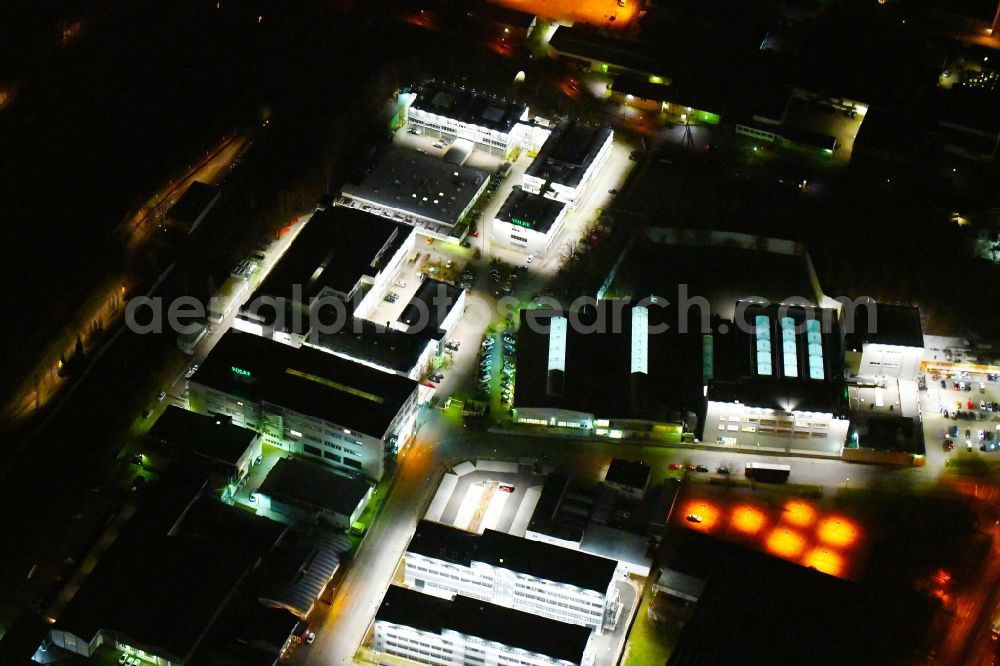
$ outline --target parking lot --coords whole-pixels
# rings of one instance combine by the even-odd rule
[[[487,528],[523,537],[530,517],[538,501],[545,479],[544,475],[536,475],[531,467],[509,463],[497,463],[489,461],[479,461],[475,463],[465,462],[456,466],[453,473],[445,475],[427,512],[426,519],[444,523],[465,530],[481,533]]]
[[[927,389],[923,398],[925,436],[929,460],[947,456],[952,452],[970,452],[1000,453],[1000,376],[995,374],[970,372],[948,375],[944,372],[927,374]]]

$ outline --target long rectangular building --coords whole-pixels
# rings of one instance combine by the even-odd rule
[[[527,131],[528,107],[466,86],[430,80],[421,84],[416,90],[414,99],[408,109],[407,118],[410,126],[417,127],[434,136],[467,139],[480,149],[500,157],[506,157],[521,145],[522,135]]]
[[[230,331],[222,338],[190,381],[191,409],[205,413],[225,414],[232,417],[233,423],[258,430],[265,441],[293,453],[301,453],[343,470],[362,473],[375,480],[382,477],[386,453],[394,450],[397,438],[404,438],[414,422],[417,408],[418,384],[411,379],[381,371],[305,345],[298,349],[250,334]]]
[[[572,121],[563,122],[548,136],[535,158],[524,173],[522,186],[525,191],[542,195],[573,206],[578,203],[587,185],[601,169],[612,149],[613,131],[609,128],[591,126]]]
[[[615,583],[617,566],[615,561],[537,541],[533,541],[488,529],[481,535],[431,521],[421,520],[405,554],[405,581],[410,587],[466,596],[560,621],[590,627],[600,632],[614,624],[619,604],[617,588]]]
[[[374,645],[376,652],[405,658],[420,663],[438,665],[494,664],[498,666],[589,666],[595,662],[594,632],[587,628],[536,616],[506,607],[459,596],[449,599],[442,598],[397,586],[390,586],[376,614],[374,629]]]

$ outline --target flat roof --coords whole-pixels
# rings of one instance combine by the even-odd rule
[[[205,386],[252,401],[265,401],[375,437],[382,437],[403,406],[417,388],[417,382],[402,376],[386,372],[307,346],[295,348],[257,336],[230,330],[221,339],[191,380]]]
[[[529,522],[528,530],[568,541],[580,542],[583,538],[589,515],[581,515],[575,512],[565,512],[561,510],[569,489],[569,478],[567,474],[560,472],[553,472],[548,475],[544,484],[538,500]]]
[[[447,525],[421,520],[408,548],[409,552],[468,566],[473,560],[550,581],[563,583],[605,594],[613,579],[616,566],[615,561],[537,541],[526,539],[489,529],[478,535]]]
[[[300,505],[306,505],[350,517],[370,490],[370,486],[364,482],[339,475],[329,468],[295,458],[282,458],[274,466],[258,489],[260,493],[277,500]]]
[[[54,628],[70,632],[89,642],[101,630],[115,632],[122,642],[183,664],[210,627],[235,586],[244,576],[258,555],[240,547],[236,541],[226,544],[216,540],[148,533],[126,528],[104,554],[59,618]]]
[[[501,97],[463,85],[430,79],[416,87],[416,98],[410,107],[434,114],[453,119],[462,123],[476,125],[508,134],[528,110],[526,104],[509,101]],[[521,12],[514,12],[509,14],[515,17]]]
[[[911,306],[886,304],[873,302],[868,306],[874,308],[874,330],[869,330],[869,311],[865,308],[858,308],[855,312],[855,320],[851,330],[845,331],[845,349],[860,351],[864,344],[879,344],[923,348],[924,342],[919,308]]]
[[[401,312],[397,320],[419,330],[438,331],[456,304],[463,290],[451,284],[433,279],[428,277],[421,283],[411,299]]]
[[[213,204],[215,199],[220,194],[217,186],[211,185],[198,181],[193,181],[182,196],[169,210],[169,217],[180,222],[193,223]]]
[[[702,339],[696,323],[689,326],[690,334],[680,332],[677,310],[673,305],[647,307],[649,327],[665,323],[670,327],[662,333],[647,335],[648,373],[632,373],[633,350],[631,305],[624,301],[603,300],[595,309],[574,314],[582,326],[567,325],[563,370],[549,370],[551,320],[567,314],[556,310],[523,310],[518,334],[517,381],[514,393],[514,408],[561,408],[585,412],[604,419],[641,419],[662,422],[675,422],[689,412],[698,413],[703,402]],[[597,328],[603,320],[608,326]]]
[[[651,469],[647,464],[641,461],[629,461],[617,458],[613,458],[605,477],[605,481],[615,483],[633,488],[645,489],[649,481]]]
[[[718,332],[712,336],[714,377],[709,381],[708,400],[722,402],[741,402],[752,407],[774,408],[786,411],[809,411],[830,413],[839,416],[847,413],[846,386],[843,379],[841,343],[837,313],[832,310],[773,304],[763,305],[748,301],[737,303],[737,311],[742,311],[743,323],[729,325],[725,333]],[[814,320],[816,329],[811,329],[807,320]]]
[[[496,219],[529,229],[542,234],[547,234],[565,207],[566,204],[544,196],[527,192],[519,186],[514,186],[496,215]]]
[[[325,287],[348,295],[363,275],[376,276],[413,230],[385,218],[356,209],[340,206],[331,206],[314,214],[289,248],[254,294],[293,299],[293,287],[301,287],[301,299],[305,300],[318,295]]]
[[[731,319],[734,313],[734,306],[739,300],[754,297],[766,299],[772,302],[782,302],[790,297],[803,298],[814,305],[820,304],[810,276],[807,257],[803,254],[792,254],[725,245],[702,244],[696,231],[676,230],[678,241],[674,243],[643,241],[633,244],[621,262],[608,293],[629,295],[637,299],[650,295],[661,296],[671,301],[679,301],[682,286],[689,299],[700,297],[708,300],[712,313]]]
[[[621,94],[632,95],[639,98],[657,101],[667,101],[669,97],[668,91],[673,87],[660,83],[653,83],[646,79],[641,79],[629,76],[619,75],[613,79],[611,86],[611,90]]]
[[[347,184],[343,188],[344,195],[428,219],[447,226],[454,226],[460,221],[459,216],[471,203],[488,179],[489,175],[486,171],[465,166],[450,164],[441,159],[390,144],[373,168],[364,178],[360,184]]]
[[[559,621],[458,595],[450,600],[437,597],[399,586],[390,584],[376,614],[376,620],[438,634],[448,630],[573,663],[581,663],[592,633],[589,628]]]
[[[444,332],[429,326],[422,329],[413,328],[407,331],[400,331],[372,321],[354,317],[350,326],[346,326],[334,333],[319,333],[318,338],[319,344],[326,349],[384,367],[396,372],[406,375],[413,369],[430,340],[440,340]]]
[[[149,431],[146,436],[172,448],[189,450],[199,455],[221,461],[234,467],[259,435],[253,430],[232,424],[228,419],[218,416],[203,415],[183,409],[174,405],[169,405]]]
[[[656,73],[658,68],[657,60],[649,56],[644,44],[610,36],[582,27],[559,26],[549,43],[551,48],[559,52],[574,56],[646,73]]]
[[[525,175],[532,176],[569,187],[577,186],[603,146],[612,134],[611,128],[591,126],[575,121],[565,121],[552,131],[541,147],[537,155],[525,171]]]
[[[203,495],[193,502],[185,511],[181,520],[170,532],[172,536],[187,536],[195,539],[214,540],[224,543],[238,543],[245,552],[262,556],[271,551],[287,532],[288,527],[284,524],[236,506],[223,503],[216,498],[211,498]]]

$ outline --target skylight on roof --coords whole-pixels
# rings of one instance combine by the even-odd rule
[[[755,322],[756,360],[757,374],[767,376],[773,375],[771,346],[770,321],[766,315],[756,315]]]
[[[795,327],[795,321],[790,317],[782,317],[780,321],[781,326],[782,340],[783,371],[786,377],[798,377],[797,346]]]
[[[632,309],[631,316],[631,373],[638,373],[648,374],[648,308],[639,306]]]
[[[813,319],[806,321],[806,332],[808,353],[809,375],[811,379],[820,380],[825,379],[825,373],[823,359],[822,336],[820,328],[820,321]]]
[[[558,316],[552,318],[550,327],[548,359],[548,371],[557,370],[565,372],[566,344],[568,322],[565,317]]]

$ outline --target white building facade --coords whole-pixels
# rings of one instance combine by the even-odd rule
[[[413,589],[431,591],[439,594],[456,594],[568,623],[590,627],[600,632],[614,624],[619,604],[617,589],[613,575],[604,590],[585,589],[571,584],[543,579],[484,562],[473,561],[467,566],[408,551],[405,555],[405,582]],[[616,564],[610,562],[612,570]]]
[[[408,626],[376,620],[374,636],[374,648],[376,652],[402,657],[422,664],[465,666],[469,664],[483,664],[489,666],[567,666],[571,665],[590,666],[594,663],[595,651],[592,640],[582,660],[578,662],[558,659],[505,644],[446,629],[439,634]]]

